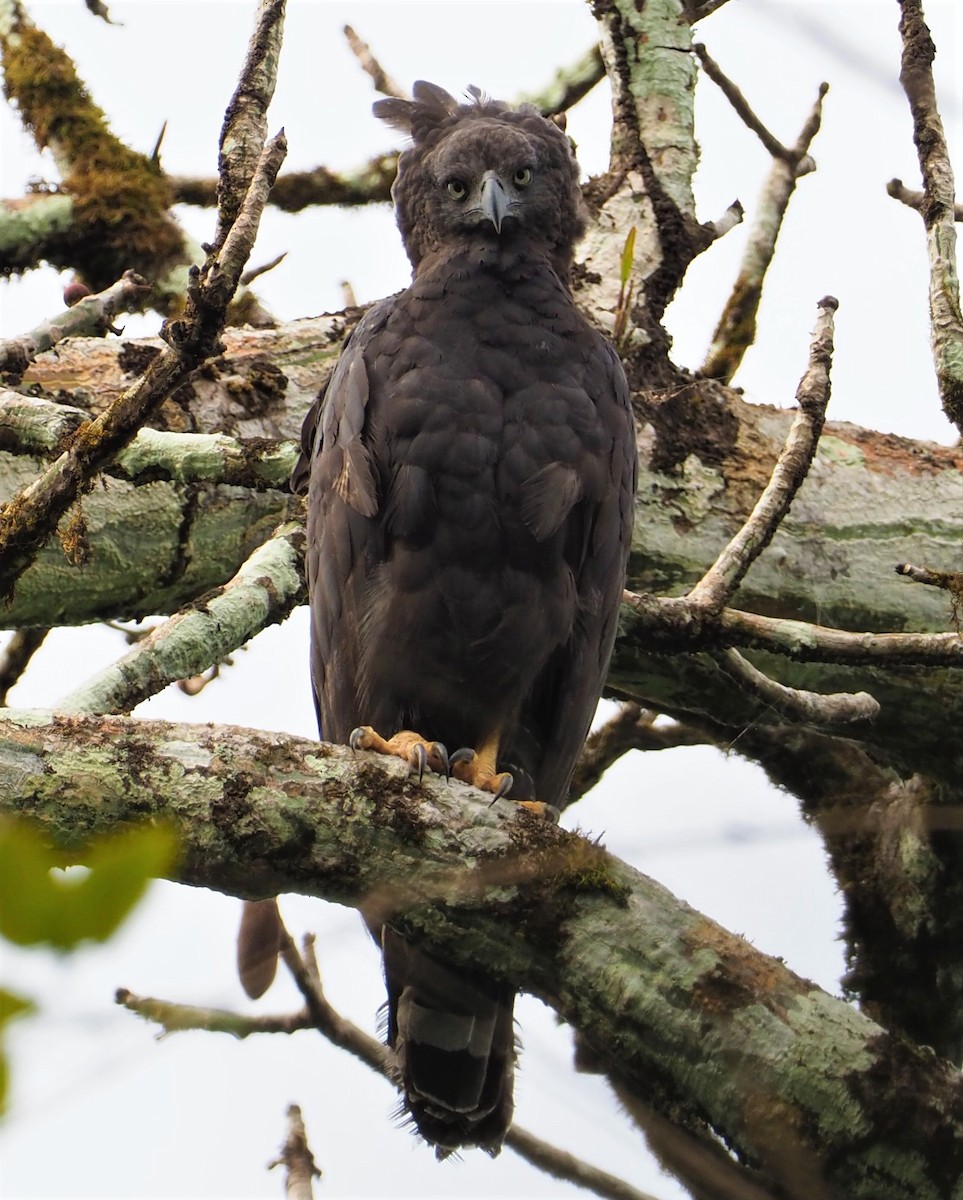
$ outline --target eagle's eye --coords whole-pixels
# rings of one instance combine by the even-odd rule
[[[531,168],[526,167],[516,170],[513,176],[513,182],[517,188],[525,188],[531,183],[533,175]]]
[[[463,200],[467,194],[467,188],[465,184],[461,179],[453,178],[447,182],[446,187],[447,192],[454,200]]]

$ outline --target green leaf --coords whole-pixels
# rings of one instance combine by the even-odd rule
[[[35,1011],[35,1006],[30,1000],[0,988],[0,1038],[2,1038],[4,1026],[10,1021],[18,1016],[23,1016]],[[5,1054],[0,1046],[0,1117],[5,1112],[7,1095],[9,1083],[9,1069]]]
[[[147,825],[120,831],[90,844],[86,849],[70,854],[71,859],[85,863],[85,869],[64,873],[55,869],[64,861],[63,852],[51,849],[36,828],[21,822],[0,822],[0,934],[19,945],[45,944],[67,951],[86,939],[103,941],[111,936],[144,893],[151,878],[164,874],[176,858],[176,837],[166,826]]]
[[[629,231],[623,249],[620,262],[620,282],[623,289],[628,284],[634,259],[634,251],[637,227],[633,225]]]

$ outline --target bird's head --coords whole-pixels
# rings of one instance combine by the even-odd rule
[[[392,190],[400,230],[414,269],[431,251],[481,239],[506,243],[523,240],[528,254],[542,252],[563,276],[568,274],[574,245],[584,228],[584,208],[572,144],[563,131],[529,104],[516,109],[487,99],[476,88],[468,89],[473,102],[462,105],[435,84],[415,83],[412,101],[389,99],[375,103],[374,114],[410,134],[414,145],[400,156],[398,175]]]

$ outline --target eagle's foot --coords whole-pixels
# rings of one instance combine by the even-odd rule
[[[456,751],[450,758],[451,773],[457,779],[493,794],[496,800],[505,797],[512,787],[514,780],[510,772],[496,772],[487,755],[478,753],[472,748],[463,748]]]
[[[535,800],[523,800],[515,802],[521,807],[523,807],[537,816],[547,820],[554,824],[558,824],[560,820],[560,810],[553,805],[543,802]]]
[[[402,730],[386,739],[369,726],[361,726],[354,729],[349,737],[349,744],[352,750],[370,750],[402,758],[421,780],[426,768],[449,779],[450,769],[448,753],[443,743],[427,740],[412,730]]]

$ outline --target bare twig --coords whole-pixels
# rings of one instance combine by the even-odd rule
[[[32,658],[43,642],[50,631],[48,627],[26,627],[15,630],[0,655],[0,706],[5,706],[10,691],[22,677]]]
[[[593,1166],[546,1142],[514,1124],[505,1136],[505,1144],[531,1164],[555,1178],[584,1188],[611,1200],[657,1200],[652,1194],[641,1192],[621,1179]]]
[[[375,90],[385,96],[406,99],[408,94],[386,72],[372,52],[368,44],[364,42],[352,27],[346,24],[343,28],[344,35],[360,66],[372,80]]]
[[[924,20],[921,0],[900,0],[901,17],[899,27],[903,45],[900,80],[908,100],[913,120],[913,132],[923,181],[924,197],[920,209],[926,230],[930,273],[929,296],[932,347],[940,396],[947,416],[963,434],[963,319],[956,259],[955,202],[954,177],[936,97],[932,70],[935,48]]]
[[[322,1172],[316,1163],[310,1149],[300,1107],[292,1104],[287,1111],[288,1133],[279,1158],[269,1163],[269,1169],[282,1165],[286,1168],[285,1187],[287,1200],[313,1200],[313,1179],[322,1177]]]
[[[796,394],[799,407],[782,451],[765,490],[744,525],[689,594],[689,601],[716,613],[720,612],[738,587],[748,568],[769,543],[806,476],[816,450],[830,394],[830,371],[833,349],[834,313],[839,304],[833,297],[827,297],[819,302],[819,310],[811,344],[808,366]]]
[[[850,664],[963,666],[963,640],[957,633],[919,634],[852,632],[790,619],[774,618],[728,608],[717,615],[705,614],[685,598],[662,598],[650,594],[625,591],[623,601],[641,620],[646,635],[659,650],[689,653],[726,647],[738,647],[770,651],[796,660]]]
[[[138,996],[125,988],[119,988],[115,994],[115,1003],[163,1027],[163,1036],[178,1032],[192,1030],[226,1033],[238,1039],[261,1033],[282,1033],[289,1034],[314,1027],[313,1019],[306,1009],[294,1014],[255,1016],[235,1013],[230,1011],[183,1004],[151,997]]]
[[[873,719],[878,715],[880,707],[877,701],[865,692],[849,693],[820,694],[788,687],[777,682],[757,669],[736,650],[730,649],[712,655],[723,672],[743,689],[756,697],[787,719],[812,724],[843,724]]]
[[[702,45],[697,50],[707,74],[718,84],[743,120],[760,138],[773,157],[774,162],[762,191],[737,278],[718,323],[699,374],[730,381],[755,339],[756,322],[765,276],[772,261],[779,232],[798,179],[816,169],[808,150],[820,126],[822,102],[829,86],[824,83],[793,147],[785,146],[763,125],[739,90],[724,74]]]
[[[706,74],[721,90],[745,125],[757,135],[766,149],[773,157],[795,166],[793,151],[782,144],[767,128],[753,110],[739,87],[723,72],[721,68],[711,56],[704,44],[695,43],[693,49],[699,59]]]
[[[886,191],[891,197],[898,200],[905,205],[918,211],[922,211],[925,196],[924,192],[907,188],[900,179],[894,178],[886,184]],[[953,207],[953,215],[956,222],[963,222],[963,204],[956,202]]]
[[[0,342],[0,373],[17,383],[37,355],[47,350],[66,337],[101,336],[108,332],[119,333],[112,322],[118,312],[138,310],[147,306],[151,290],[150,285],[133,271],[126,271],[120,280],[96,295],[87,295],[55,317],[46,320],[29,332]]]
[[[285,251],[275,257],[275,258],[264,264],[246,271],[241,275],[240,284],[243,286],[247,286],[257,278],[269,272],[278,266],[287,256],[287,251]]]
[[[229,107],[221,137],[222,188],[217,233],[203,269],[192,268],[185,317],[165,324],[162,334],[169,346],[149,364],[145,374],[99,417],[78,431],[69,448],[39,477],[14,497],[0,512],[0,598],[10,596],[16,582],[76,498],[87,488],[94,475],[121,449],[166,397],[208,358],[218,352],[227,309],[253,244],[263,207],[286,150],[282,134],[254,153],[252,130],[262,127],[276,66],[284,0],[260,0],[257,38],[249,45],[249,57],[241,74],[246,86],[243,102],[237,94]]]
[[[958,591],[963,589],[963,574],[956,572],[949,572],[935,571],[924,566],[916,566],[906,563],[902,563],[895,566],[896,573],[908,577],[916,582],[952,591]]]

